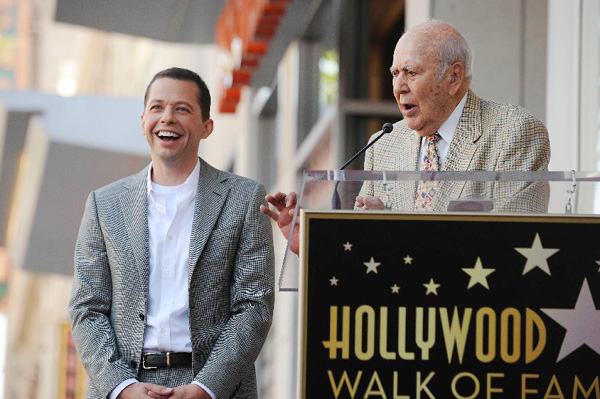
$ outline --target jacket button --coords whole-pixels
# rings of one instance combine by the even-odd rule
[[[132,366],[130,367],[137,368],[137,362],[135,360],[131,360],[130,365]]]
[[[145,317],[144,314],[140,313],[139,315],[139,319],[142,321],[144,321]]]

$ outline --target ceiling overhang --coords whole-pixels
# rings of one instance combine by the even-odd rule
[[[84,26],[111,32],[116,32],[158,40],[172,42],[198,44],[215,44],[215,24],[226,0],[178,0],[156,1],[122,0],[57,0],[56,8],[55,21]]]

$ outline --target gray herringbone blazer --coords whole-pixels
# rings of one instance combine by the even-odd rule
[[[547,130],[541,122],[523,108],[513,105],[482,100],[469,90],[466,103],[441,170],[446,171],[534,171],[547,170],[550,157],[550,146]],[[450,200],[464,198],[480,198],[493,199],[494,210],[506,212],[546,212],[549,195],[549,184],[494,183],[441,182],[431,205],[431,210],[444,211]],[[414,171],[418,169],[418,160],[421,144],[421,137],[407,126],[405,121],[395,122],[393,131],[383,137],[366,152],[364,170]],[[392,203],[392,210],[413,211],[417,185],[411,182],[400,182],[394,184],[387,194]],[[381,182],[367,181],[363,185],[359,196],[373,196],[383,198],[386,194]],[[371,139],[377,136],[378,132]]]
[[[257,398],[254,362],[263,344],[271,324],[274,302],[274,267],[272,234],[269,218],[259,212],[259,205],[264,203],[265,190],[260,183],[217,170],[202,160],[191,237],[189,271],[189,316],[195,378],[214,392],[218,398]],[[139,173],[92,192],[88,198],[75,249],[75,272],[69,309],[74,341],[90,380],[86,398],[102,399],[123,380],[138,376],[144,339],[149,272],[146,169]]]

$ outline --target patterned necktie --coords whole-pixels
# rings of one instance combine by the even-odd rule
[[[421,167],[421,171],[438,171],[440,167],[439,157],[437,143],[441,138],[441,137],[437,132],[432,135],[426,137],[427,143]],[[417,188],[416,197],[415,210],[420,211],[427,211],[432,201],[438,186],[438,181],[420,181]]]

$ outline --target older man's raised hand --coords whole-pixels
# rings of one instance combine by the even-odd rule
[[[268,216],[276,222],[278,227],[285,238],[290,240],[290,250],[297,255],[299,252],[299,222],[297,219],[293,233],[290,238],[290,231],[294,212],[297,202],[297,195],[294,191],[287,194],[278,191],[275,195],[267,195],[265,198],[267,202],[273,206],[275,210],[270,209],[268,206],[260,205],[260,211]]]

